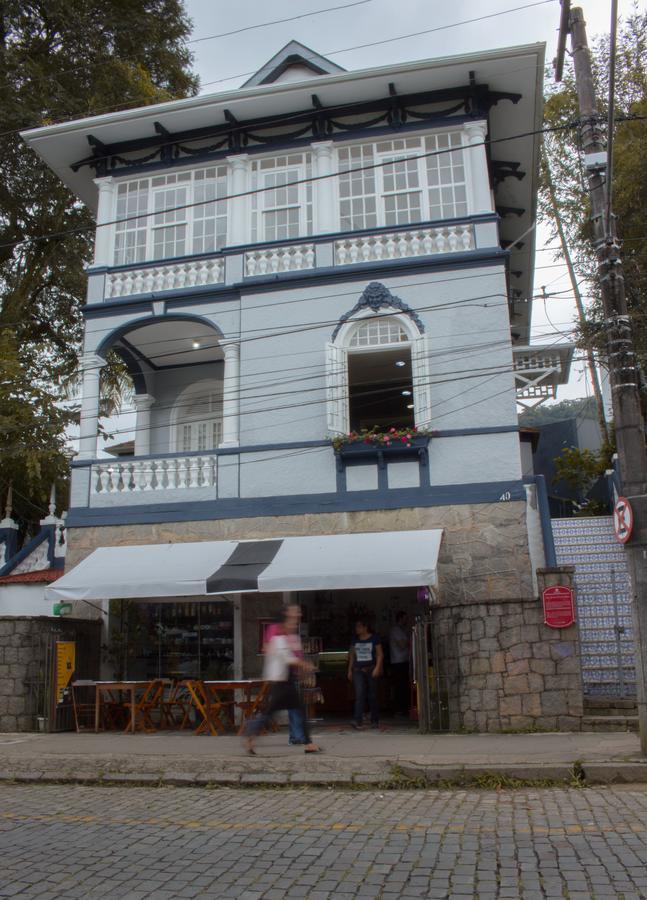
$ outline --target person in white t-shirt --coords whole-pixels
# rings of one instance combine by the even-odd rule
[[[403,611],[399,611],[396,615],[394,623],[389,632],[390,666],[390,671],[394,692],[394,713],[402,715],[408,715],[410,702],[409,680],[409,637],[407,627],[407,614]]]

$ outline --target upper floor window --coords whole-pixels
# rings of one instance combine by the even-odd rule
[[[225,244],[227,225],[227,202],[224,198],[227,194],[227,166],[222,165],[187,172],[156,176],[118,184],[117,193],[114,264],[118,265],[216,251]]]
[[[340,230],[347,231],[384,226],[404,225],[426,220],[459,217],[467,214],[467,199],[461,133],[457,131],[420,137],[414,137],[356,145],[339,149],[339,204]]]
[[[312,182],[304,183],[312,174],[310,153],[303,153],[256,160],[252,161],[252,192],[251,243],[287,240],[312,234],[313,226],[312,193]]]

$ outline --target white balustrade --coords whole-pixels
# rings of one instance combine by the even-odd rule
[[[245,255],[245,273],[248,277],[281,272],[311,269],[315,267],[315,248],[313,244],[296,244],[298,245],[265,248],[248,251]]]
[[[203,489],[215,487],[217,479],[216,468],[216,455],[206,454],[155,459],[139,459],[107,461],[92,465],[91,490],[94,495],[127,495],[142,492],[150,492],[189,489]]]
[[[474,248],[474,232],[471,224],[458,224],[443,227],[415,229],[390,233],[384,232],[373,234],[351,236],[335,241],[335,264],[340,266],[364,262],[373,262],[383,260],[415,257],[440,253],[449,253],[466,251]]]
[[[139,269],[132,269],[108,273],[106,280],[105,298],[133,295],[155,291],[162,291],[202,285],[222,283],[224,279],[224,258],[219,258],[189,260],[174,264],[155,266],[143,266]]]
[[[552,368],[561,369],[561,360],[558,354],[551,355],[545,354],[537,355],[531,354],[529,355],[515,355],[514,362],[514,366],[515,370],[536,370]]]

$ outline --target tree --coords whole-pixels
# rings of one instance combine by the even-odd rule
[[[93,226],[91,215],[21,141],[18,130],[121,108],[142,105],[195,94],[199,83],[190,70],[191,56],[185,44],[191,25],[180,0],[0,0],[0,404],[0,492],[13,482],[15,512],[21,520],[34,523],[45,508],[51,480],[62,480],[67,470],[65,431],[74,413],[64,402],[67,386],[75,380],[82,332],[82,309],[85,291],[84,264],[90,260]],[[118,400],[123,371],[115,360],[107,369],[108,394]]]
[[[638,356],[644,371],[647,365],[647,244],[644,238],[647,226],[647,37],[647,12],[640,12],[635,4],[632,14],[619,26],[616,66],[616,127],[614,137],[613,206],[618,222],[618,233],[624,245],[625,286]],[[589,306],[587,328],[594,345],[603,356],[606,351],[603,329],[603,314],[596,277],[597,265],[591,239],[589,198],[585,183],[577,129],[570,127],[578,119],[578,107],[572,65],[568,60],[562,84],[554,85],[552,75],[547,78],[549,95],[545,107],[545,125],[558,129],[544,135],[544,150],[548,157],[557,194],[560,213],[578,275],[587,285],[592,300]],[[592,60],[599,111],[605,118],[607,114],[609,59],[609,37],[604,35],[591,40]],[[540,186],[540,215],[556,231],[547,183]],[[580,344],[585,335],[579,330]]]

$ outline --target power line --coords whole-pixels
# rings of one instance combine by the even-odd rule
[[[465,24],[473,24],[483,19],[496,17],[551,2],[556,2],[556,0],[541,0],[541,2],[532,3],[525,6],[512,8],[461,22],[452,23],[407,35],[385,39],[374,43],[362,44],[334,51],[325,51],[325,53],[310,57],[303,57],[304,61],[314,61],[321,55],[334,55],[338,53],[343,53],[376,45],[381,45],[411,37],[431,33],[437,30],[445,30]],[[111,106],[100,107],[94,110],[92,115],[122,111],[141,105],[142,101],[138,99],[133,101],[118,108]],[[232,75],[216,80],[202,83],[202,87],[256,74],[255,70],[237,75]],[[26,129],[43,127],[39,122],[39,125],[27,124],[20,128],[0,133],[0,137],[14,134]],[[59,120],[60,122],[73,121],[79,116],[72,116]],[[142,106],[143,110],[147,106]]]
[[[15,248],[26,243],[34,243],[87,232],[100,227],[107,227],[131,221],[139,221],[153,217],[225,201],[239,199],[276,190],[276,185],[254,188],[216,198],[188,203],[135,214],[103,222],[98,225],[94,224],[37,235],[17,241],[0,244],[0,248]],[[340,171],[318,175],[314,175],[285,182],[280,187],[285,188],[337,178],[359,172],[379,169],[385,166],[391,166],[399,162],[437,157],[447,153],[456,153],[464,149],[463,147],[449,147],[426,152],[421,154],[413,154],[351,168],[346,171]],[[470,147],[491,147],[492,145],[560,130],[573,129],[577,127],[577,122],[566,125],[552,126],[506,136],[501,138],[487,139],[470,145]],[[542,0],[542,2],[554,2],[554,0]]]

